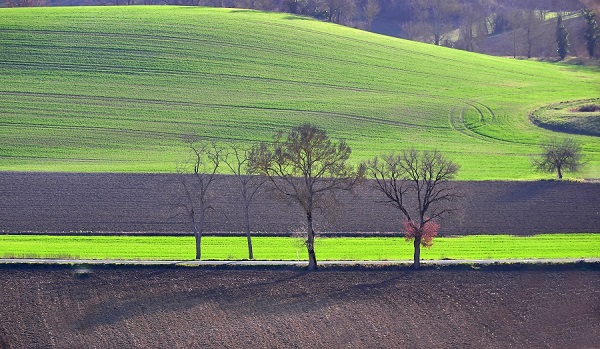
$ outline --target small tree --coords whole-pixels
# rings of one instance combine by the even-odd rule
[[[586,29],[584,33],[584,37],[586,45],[590,58],[594,57],[595,48],[600,37],[600,28],[596,20],[596,16],[595,12],[589,9],[582,10],[582,15],[586,22]]]
[[[533,164],[537,170],[541,172],[552,173],[556,172],[558,180],[563,178],[563,172],[566,170],[573,172],[577,172],[584,165],[581,145],[571,138],[567,138],[560,140],[556,138],[551,138],[549,141],[541,145],[542,153],[537,157],[533,159]]]
[[[366,22],[366,27],[369,31],[370,30],[372,29],[372,25],[374,18],[378,15],[381,10],[381,8],[379,0],[367,0],[365,4],[363,9],[364,11],[364,15]]]
[[[525,33],[525,37],[527,48],[527,58],[531,58],[533,54],[534,45],[538,42],[543,33],[539,30],[542,25],[543,21],[540,17],[540,11],[535,9],[528,9],[523,17],[522,27]]]
[[[206,215],[211,208],[209,190],[210,186],[215,178],[222,156],[223,149],[213,142],[202,141],[197,137],[186,137],[186,142],[192,154],[192,161],[182,169],[178,169],[179,179],[183,193],[177,206],[182,210],[189,220],[195,239],[196,255],[196,259],[201,259],[201,239],[205,227]]]
[[[239,182],[243,209],[244,223],[247,239],[249,259],[254,259],[251,237],[250,220],[249,210],[255,195],[265,182],[267,177],[257,175],[249,165],[251,149],[251,147],[233,143],[229,146],[230,153],[222,159],[223,161],[234,175]]]
[[[332,141],[324,130],[310,124],[304,124],[294,128],[287,133],[280,132],[276,134],[272,143],[261,143],[253,149],[250,159],[250,165],[253,171],[266,175],[277,191],[299,204],[306,216],[306,238],[305,243],[309,257],[308,270],[314,270],[318,267],[314,247],[315,231],[313,225],[314,211],[328,197],[339,191],[347,191],[352,189],[362,177],[364,173],[362,165],[357,169],[347,164],[351,150],[344,140]]]
[[[557,51],[561,61],[565,58],[569,50],[570,45],[568,38],[568,33],[563,23],[562,17],[563,16],[559,14],[557,18],[556,36],[556,40],[558,48]]]
[[[414,9],[419,21],[427,25],[427,35],[429,35],[435,45],[439,45],[444,41],[444,37],[453,30],[453,19],[460,11],[459,2],[455,0],[415,0],[413,3]]]
[[[402,214],[404,223],[405,239],[413,241],[414,249],[414,262],[413,267],[417,270],[420,266],[420,246],[427,247],[431,246],[439,228],[439,224],[435,220],[453,211],[448,204],[458,197],[458,191],[449,184],[458,171],[459,166],[447,159],[438,151],[425,151],[421,152],[412,149],[398,154],[392,154],[372,159],[367,165],[369,173],[375,180],[375,188],[385,195],[385,202],[398,209]]]

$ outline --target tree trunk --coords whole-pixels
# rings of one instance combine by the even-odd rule
[[[563,178],[562,171],[561,167],[559,166],[557,166],[557,175],[558,179],[562,179]]]
[[[317,269],[317,262],[314,247],[314,240],[315,234],[313,228],[312,212],[307,212],[307,236],[306,245],[309,257],[309,261],[308,268],[309,271],[313,271]]]
[[[421,242],[421,238],[420,236],[414,238],[414,259],[413,268],[415,269],[419,269],[420,267],[420,252]]]
[[[189,212],[189,216],[192,226],[193,236],[194,234],[195,240],[196,254],[196,258],[198,261],[201,257],[201,234],[197,227],[195,219],[195,212],[192,208]]]
[[[201,258],[201,241],[205,218],[204,207],[202,207],[202,209],[200,213],[200,218],[199,229],[196,229],[196,225],[194,224],[196,240],[196,260],[200,260]]]
[[[527,33],[527,45],[528,43],[527,50],[527,58],[531,58],[532,54],[532,46],[533,44],[531,36],[531,28],[529,27],[528,26],[526,31]]]
[[[194,234],[195,238],[196,252],[196,260],[200,260],[201,258],[201,234],[199,231],[195,231]]]
[[[249,258],[250,260],[254,259],[253,254],[253,250],[252,246],[251,235],[249,217],[249,209],[248,205],[245,205],[244,210],[244,220],[246,231],[248,247]]]

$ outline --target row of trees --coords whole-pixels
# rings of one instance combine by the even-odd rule
[[[585,43],[589,56],[594,58],[594,52],[598,44],[598,38],[600,34],[593,10],[586,8],[579,10],[573,10],[571,6],[557,6],[553,9],[549,4],[537,3],[524,4],[520,6],[504,4],[485,0],[473,1],[449,0],[416,0],[415,14],[403,27],[405,37],[415,40],[430,42],[435,44],[448,46],[470,51],[480,51],[486,39],[492,36],[503,34],[507,35],[512,43],[512,56],[524,55],[531,59],[537,46],[542,45],[546,36],[545,32],[549,30],[549,15],[552,10],[553,17],[556,12],[558,53],[560,58],[564,59],[569,50],[569,46],[566,29],[563,23],[563,17],[567,16],[571,18],[581,16],[585,22],[585,30],[581,35]]]
[[[355,166],[348,163],[351,149],[344,140],[331,140],[324,130],[310,124],[304,124],[285,132],[279,132],[274,135],[272,142],[264,142],[253,145],[232,144],[226,147],[194,137],[186,138],[191,154],[192,162],[178,170],[183,195],[177,205],[189,220],[196,240],[196,259],[201,259],[201,241],[207,214],[211,208],[209,191],[222,163],[238,180],[248,245],[249,259],[253,259],[250,217],[250,210],[253,199],[260,188],[266,187],[277,197],[292,201],[301,209],[306,220],[305,243],[309,258],[308,270],[314,270],[318,267],[315,246],[314,214],[317,209],[334,202],[337,193],[352,190],[367,177],[372,179],[373,188],[381,193],[381,199],[398,210],[398,225],[403,226],[406,240],[412,240],[414,245],[414,268],[420,268],[420,246],[430,247],[439,229],[438,219],[454,211],[452,204],[460,195],[451,182],[460,168],[438,151],[419,151],[412,149],[380,156]],[[534,164],[542,171],[558,171],[560,178],[564,169],[576,170],[581,161],[580,150],[575,142],[554,142],[544,147],[544,155]]]
[[[177,206],[189,219],[196,240],[196,259],[201,259],[201,241],[207,213],[211,210],[209,190],[220,167],[223,163],[238,180],[248,243],[249,258],[253,260],[250,223],[250,209],[253,198],[260,188],[265,186],[277,197],[291,200],[301,209],[306,220],[305,243],[309,258],[308,270],[317,269],[317,260],[314,244],[316,233],[314,227],[314,215],[316,210],[333,201],[337,193],[352,190],[367,177],[375,178],[375,189],[382,193],[382,200],[398,209],[401,218],[399,225],[404,224],[406,239],[414,241],[414,267],[418,268],[420,264],[420,246],[431,246],[433,237],[437,234],[437,219],[454,210],[444,205],[458,196],[449,181],[458,173],[458,166],[437,151],[425,151],[407,150],[400,153],[381,156],[355,166],[347,163],[352,151],[344,140],[331,140],[325,131],[311,124],[304,124],[289,131],[276,133],[272,142],[264,142],[251,146],[236,144],[225,147],[193,137],[186,139],[194,161],[179,170],[180,185],[184,194]]]

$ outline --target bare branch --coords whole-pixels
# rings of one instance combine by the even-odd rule
[[[531,160],[537,171],[551,173],[557,172],[557,179],[562,179],[564,171],[578,172],[585,163],[582,153],[581,145],[571,138],[567,138],[560,140],[556,138],[552,138],[545,143],[541,145],[542,153],[537,157]]]
[[[419,267],[420,245],[431,246],[433,235],[437,234],[438,225],[434,220],[452,212],[453,208],[446,206],[452,201],[459,196],[455,188],[451,187],[448,183],[458,173],[458,166],[451,161],[444,158],[439,151],[426,151],[420,152],[414,149],[410,149],[398,154],[390,154],[370,160],[366,165],[370,175],[374,180],[376,189],[383,194],[387,202],[401,212],[405,220],[404,226],[411,231],[406,235],[415,240],[415,268]]]
[[[184,211],[190,221],[194,235],[196,239],[196,259],[201,259],[201,239],[204,229],[206,217],[209,211],[214,210],[210,203],[209,189],[216,176],[221,161],[224,154],[224,149],[213,142],[203,141],[199,137],[186,135],[184,140],[190,151],[190,161],[177,169],[180,186],[183,192],[182,197],[178,204],[179,209]]]
[[[277,132],[271,144],[261,143],[253,148],[250,155],[250,168],[258,173],[265,175],[280,193],[290,198],[301,206],[307,218],[307,237],[306,244],[309,254],[309,269],[316,269],[316,259],[314,251],[314,245],[313,212],[325,199],[339,191],[349,191],[364,177],[365,168],[361,165],[356,169],[346,163],[351,153],[350,147],[342,140],[335,142],[330,139],[324,130],[309,124],[305,124],[294,128],[289,133]]]

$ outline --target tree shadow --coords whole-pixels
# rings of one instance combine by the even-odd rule
[[[166,312],[182,312],[197,307],[215,305],[229,313],[236,314],[243,317],[248,315],[257,316],[267,315],[276,316],[316,312],[330,306],[370,299],[384,293],[408,272],[385,278],[381,281],[350,284],[341,276],[331,277],[328,271],[308,272],[303,270],[291,272],[271,280],[256,282],[245,282],[237,279],[231,284],[179,290],[175,292],[168,290],[160,294],[137,294],[131,291],[126,298],[115,297],[90,306],[82,317],[75,324],[76,330],[88,330],[101,326],[112,325],[133,318]],[[216,279],[206,281],[213,284]],[[160,277],[169,276],[156,274]]]
[[[182,290],[175,292],[168,290],[160,294],[143,295],[130,292],[127,298],[112,298],[90,306],[85,315],[81,317],[75,326],[79,330],[85,330],[104,325],[109,325],[132,318],[168,311],[183,311],[201,305],[211,303],[217,304],[223,308],[238,308],[243,300],[253,296],[258,290],[286,283],[305,275],[306,271],[298,271],[291,275],[266,282],[248,283],[233,286],[220,286]],[[167,270],[159,270],[147,274],[146,278],[154,276],[167,278]]]

